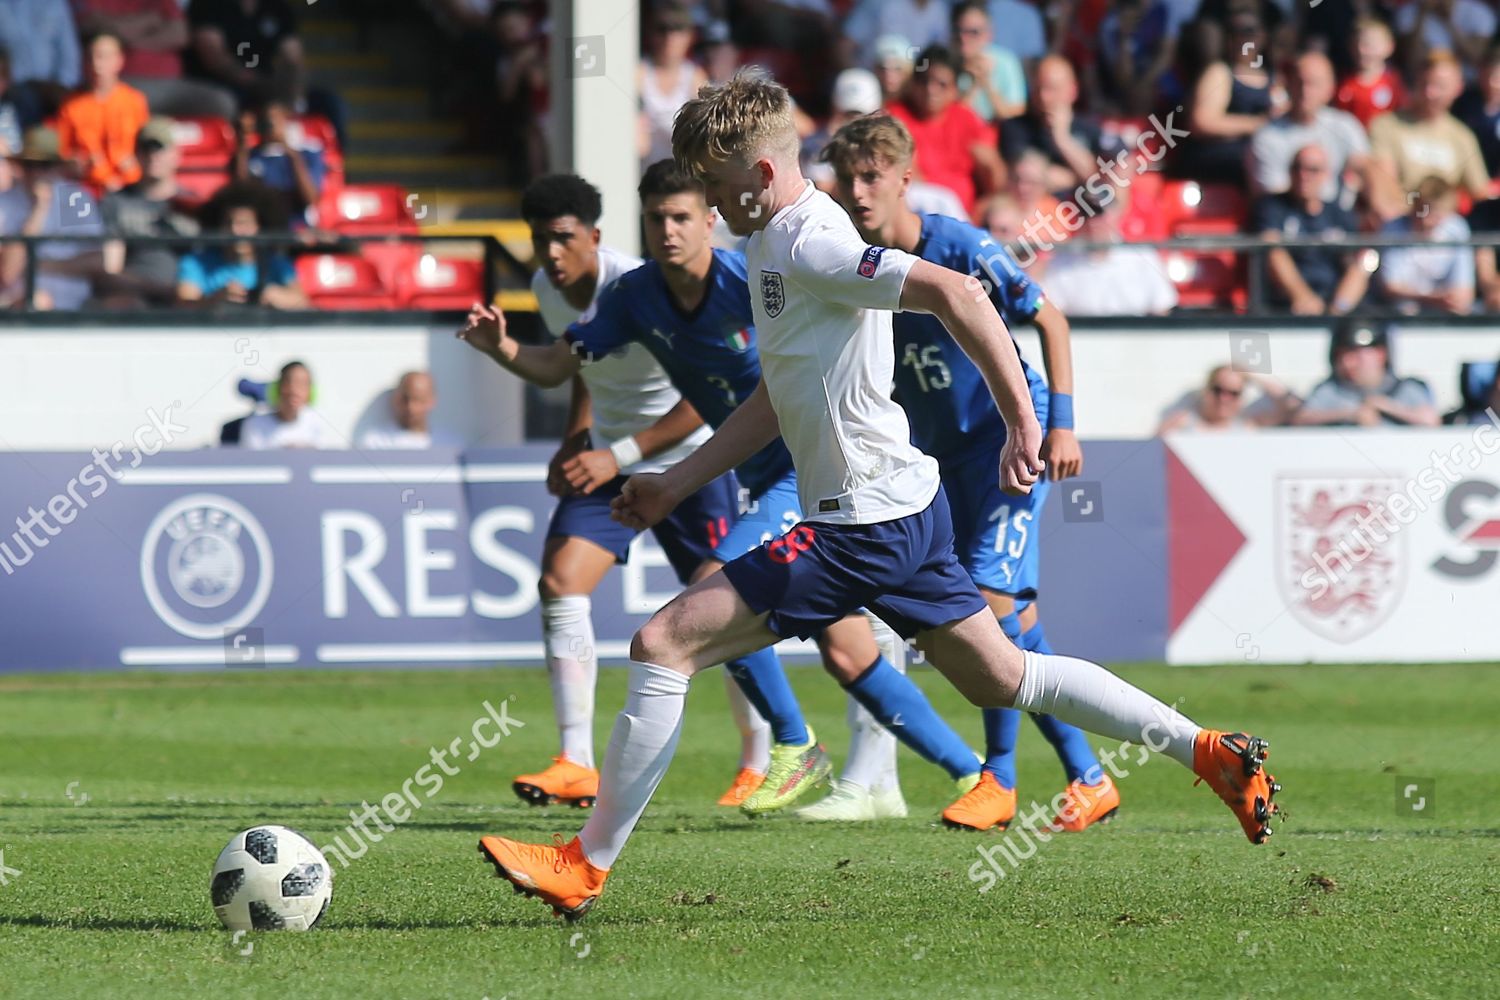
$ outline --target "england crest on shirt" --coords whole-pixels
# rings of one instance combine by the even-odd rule
[[[772,318],[778,317],[785,307],[785,297],[782,276],[776,271],[762,271],[760,288],[763,308],[767,315]]]

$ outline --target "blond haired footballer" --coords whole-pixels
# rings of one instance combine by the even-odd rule
[[[552,847],[485,836],[479,849],[516,888],[575,920],[592,907],[676,751],[689,681],[698,671],[786,637],[810,635],[863,605],[916,645],[973,705],[1046,713],[1113,739],[1145,742],[1195,771],[1233,811],[1252,843],[1268,839],[1277,785],[1262,767],[1268,744],[1255,736],[1206,730],[1093,662],[1022,651],[1008,641],[988,606],[955,558],[949,516],[935,461],[911,446],[906,414],[890,398],[893,367],[891,312],[923,311],[938,317],[981,370],[1009,429],[996,472],[1003,489],[1024,496],[1042,475],[1041,432],[1016,352],[993,305],[968,278],[899,250],[866,245],[840,207],[801,176],[787,90],[754,71],[742,71],[723,85],[705,88],[678,113],[673,136],[674,156],[703,180],[707,198],[736,233],[750,236],[745,255],[763,367],[762,383],[699,450],[664,473],[633,476],[615,502],[615,516],[639,528],[660,520],[698,486],[730,469],[781,434],[793,458],[805,520],[789,533],[734,560],[719,573],[690,587],[651,618],[633,638],[628,694],[611,736],[595,811],[575,839]]]

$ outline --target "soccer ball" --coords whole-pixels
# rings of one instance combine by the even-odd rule
[[[259,826],[236,835],[220,854],[214,866],[211,884],[211,899],[216,913],[226,928],[233,931],[288,929],[307,930],[316,925],[328,908],[332,892],[332,872],[323,854],[302,835],[281,826]]]

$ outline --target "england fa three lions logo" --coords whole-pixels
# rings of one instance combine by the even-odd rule
[[[774,318],[780,315],[785,305],[785,296],[782,277],[778,272],[770,271],[761,271],[761,297],[763,307],[768,317]]]

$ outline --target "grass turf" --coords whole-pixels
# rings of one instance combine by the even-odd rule
[[[1231,724],[1267,734],[1289,817],[1267,847],[1251,848],[1213,795],[1166,758],[1126,765],[1121,816],[1111,825],[1052,840],[982,894],[968,871],[1001,836],[948,832],[932,822],[952,791],[944,776],[903,750],[902,766],[911,819],[874,825],[810,825],[782,816],[752,822],[711,805],[734,771],[737,744],[718,677],[695,684],[679,756],[598,906],[584,923],[567,927],[496,879],[474,850],[485,831],[536,838],[575,831],[582,812],[526,807],[508,789],[513,774],[543,765],[554,744],[548,683],[540,670],[398,673],[270,672],[0,678],[0,842],[7,878],[0,890],[0,997],[398,997],[753,996],[1481,996],[1494,988],[1500,884],[1499,666],[1170,669],[1138,666],[1120,671],[1210,724]],[[336,875],[333,907],[313,934],[261,933],[232,944],[208,904],[208,869],[233,832],[265,821],[290,825],[324,845],[345,828],[351,809],[390,793],[485,712],[481,702],[513,696],[507,714],[527,724],[462,768],[410,820]],[[792,672],[810,719],[839,758],[846,742],[841,693],[810,667]],[[1050,798],[1061,786],[1060,770],[1037,731],[1024,728],[1020,760],[1022,801]],[[914,674],[947,716],[978,742],[979,720],[929,669]],[[600,747],[622,696],[624,671],[606,670],[600,683]],[[1397,775],[1430,779],[1422,813],[1398,808]]]

